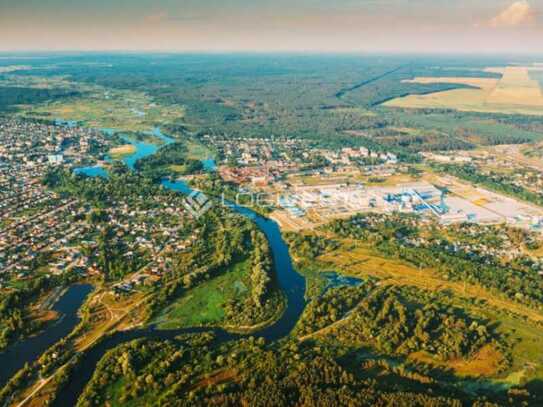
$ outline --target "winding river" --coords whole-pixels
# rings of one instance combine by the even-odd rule
[[[27,363],[31,363],[50,347],[69,334],[77,325],[80,321],[78,311],[91,291],[93,287],[87,284],[78,284],[70,287],[59,299],[55,304],[52,309],[60,314],[59,318],[54,322],[48,325],[46,329],[38,334],[16,343],[8,347],[4,352],[0,353],[0,388],[19,370]]]
[[[276,222],[263,218],[248,208],[232,205],[233,210],[251,219],[262,230],[269,242],[274,262],[274,267],[278,282],[287,299],[287,306],[281,317],[271,325],[249,335],[234,334],[221,329],[200,327],[170,330],[159,330],[152,327],[144,329],[118,332],[106,338],[86,352],[69,382],[59,393],[54,406],[74,406],[96,368],[97,364],[107,351],[123,343],[140,338],[172,339],[181,334],[192,333],[211,332],[215,334],[215,345],[248,336],[261,337],[270,342],[283,338],[289,334],[297,322],[305,306],[305,279],[294,270],[286,243],[282,239],[279,227]],[[170,188],[186,191],[186,184],[176,183]]]
[[[216,328],[196,327],[171,330],[159,330],[152,327],[115,333],[105,338],[84,354],[76,370],[68,382],[59,393],[53,406],[74,406],[85,387],[91,378],[99,361],[107,351],[123,343],[140,338],[172,339],[181,334],[190,333],[212,332],[215,336],[215,344],[250,336],[266,339],[269,343],[287,336],[295,326],[305,307],[305,279],[294,270],[288,248],[281,235],[280,229],[277,223],[261,216],[248,208],[230,204],[232,210],[252,220],[265,235],[269,243],[272,254],[275,274],[280,288],[286,297],[287,303],[285,310],[281,317],[272,324],[256,332],[246,335],[232,333]],[[136,153],[123,159],[131,169],[136,160],[154,153],[159,148],[148,143],[132,142],[136,147]],[[182,181],[175,182],[164,180],[161,184],[166,188],[185,194],[190,193],[191,189]],[[167,145],[172,139],[162,135],[159,130],[153,133],[164,140]],[[207,162],[207,168],[213,171],[214,163]],[[97,174],[81,170],[91,176]]]

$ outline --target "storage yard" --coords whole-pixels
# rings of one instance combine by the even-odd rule
[[[357,213],[370,212],[389,213],[394,212],[415,213],[435,219],[444,224],[464,222],[472,222],[488,224],[506,223],[536,230],[540,228],[543,218],[543,209],[481,188],[476,188],[449,177],[444,177],[439,180],[439,188],[433,184],[425,181],[399,184],[394,186],[373,186],[337,184],[295,187],[278,198],[277,202],[280,209],[273,212],[272,217],[287,229],[296,230],[311,228],[324,224],[333,219],[348,217]]]

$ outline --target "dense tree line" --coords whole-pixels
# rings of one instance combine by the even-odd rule
[[[335,241],[321,236],[295,233],[285,233],[285,239],[288,243],[291,255],[298,259],[314,259],[325,252],[333,250],[339,247],[339,244]]]
[[[421,238],[428,229],[422,229],[416,217],[402,214],[383,215],[375,214],[358,215],[348,220],[338,220],[331,223],[329,228],[340,236],[353,238],[370,243],[381,253],[389,257],[405,260],[419,268],[433,268],[447,279],[480,285],[503,293],[511,299],[539,309],[543,301],[543,280],[537,271],[532,267],[533,262],[527,258],[504,263],[503,259],[484,253],[479,254],[473,251],[458,250],[440,234],[438,238]]]
[[[32,302],[52,288],[60,286],[68,282],[63,280],[69,278],[55,277],[50,278],[42,276],[30,280],[22,287],[14,291],[7,292],[0,297],[0,351],[9,345],[12,341],[30,334],[34,332],[43,325],[28,317],[27,312],[27,308]]]
[[[82,95],[78,91],[57,88],[57,89],[21,87],[8,87],[4,86],[0,88],[0,112],[5,111],[12,110],[13,106],[25,104],[34,104],[57,99],[69,97],[76,97]]]
[[[146,176],[158,179],[164,176],[172,173],[171,166],[173,165],[178,166],[176,172],[181,175],[191,174],[201,172],[203,168],[201,161],[187,158],[188,150],[185,143],[178,142],[167,145],[161,148],[154,154],[141,159],[135,163],[135,167],[138,171],[142,171]]]
[[[334,323],[346,317],[362,300],[375,285],[375,283],[369,281],[358,287],[347,287],[333,288],[327,291],[321,296],[315,297],[306,307],[302,316],[299,321],[295,332],[301,336],[313,333]]]
[[[252,231],[251,236],[253,245],[251,279],[252,283],[252,300],[259,308],[266,299],[272,279],[272,266],[271,255],[268,243],[264,236],[256,231]]]
[[[100,229],[96,239],[97,247],[97,252],[96,254],[98,267],[103,272],[104,278],[108,281],[116,281],[128,274],[136,271],[148,263],[149,259],[145,253],[138,253],[138,255],[126,256],[128,249],[126,242],[116,236],[112,227],[106,223],[99,225]]]

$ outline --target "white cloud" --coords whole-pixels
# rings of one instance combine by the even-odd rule
[[[495,28],[506,27],[520,27],[534,24],[536,19],[536,13],[535,11],[527,0],[520,0],[513,3],[489,21],[488,25]]]

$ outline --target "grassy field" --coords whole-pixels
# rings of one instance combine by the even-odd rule
[[[493,347],[484,347],[480,353],[469,360],[442,361],[436,360],[423,353],[412,354],[410,358],[416,361],[453,369],[459,377],[489,377],[498,385],[516,385],[528,379],[543,378],[543,357],[539,345],[543,340],[543,330],[541,326],[543,315],[537,311],[511,301],[495,293],[490,292],[482,287],[444,280],[433,269],[418,269],[401,261],[382,257],[370,247],[350,240],[343,240],[340,248],[319,257],[318,261],[328,268],[332,268],[344,274],[361,278],[374,277],[381,279],[381,285],[413,286],[426,290],[438,291],[449,290],[454,294],[454,303],[485,320],[493,321],[500,333],[509,339],[512,358],[511,367],[504,372],[498,372],[497,367],[503,355]],[[317,333],[316,336],[324,336],[341,326],[330,326]]]
[[[220,325],[223,321],[225,317],[224,306],[230,298],[235,298],[244,297],[249,294],[247,280],[249,272],[250,264],[250,260],[244,260],[234,265],[232,269],[213,279],[205,282],[187,292],[175,302],[165,309],[153,322],[157,324],[159,328],[166,329],[172,329],[186,326],[209,325]]]
[[[29,117],[35,116],[77,121],[94,128],[104,128],[129,131],[148,131],[164,123],[171,123],[184,117],[184,108],[178,105],[164,106],[154,103],[152,99],[143,92],[96,89],[91,93],[79,98],[75,98],[29,107],[23,111],[22,115]]]
[[[422,84],[443,83],[472,85],[474,89],[457,89],[421,95],[410,95],[385,102],[384,105],[390,107],[455,109],[461,111],[468,111],[494,113],[543,115],[543,97],[538,81],[530,78],[528,68],[522,67],[508,67],[503,70],[503,75],[501,79],[485,78],[441,77],[422,77],[413,79],[407,82]]]
[[[458,282],[443,280],[433,269],[419,269],[399,260],[385,258],[381,256],[368,246],[348,240],[342,240],[342,246],[337,250],[326,254],[318,258],[323,263],[340,270],[344,273],[356,277],[365,277],[372,276],[383,280],[383,284],[394,285],[408,285],[430,290],[451,290],[461,297],[487,301],[488,305],[507,311],[539,323],[543,323],[543,314],[523,305],[519,304],[477,285],[468,285]]]
[[[186,143],[188,149],[188,153],[187,158],[197,160],[204,160],[214,156],[214,153],[208,148],[202,144],[192,141],[188,140]]]

